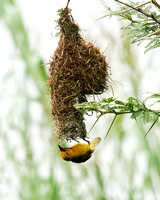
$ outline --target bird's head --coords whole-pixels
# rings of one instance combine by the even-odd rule
[[[62,159],[63,159],[67,161],[70,161],[72,156],[72,149],[70,148],[64,148],[59,145],[58,146],[60,150],[60,152]]]

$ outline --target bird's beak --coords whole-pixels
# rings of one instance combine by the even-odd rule
[[[59,144],[58,146],[60,150],[61,151],[62,151],[66,152],[64,148],[62,148]]]

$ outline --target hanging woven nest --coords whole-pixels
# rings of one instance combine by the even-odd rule
[[[102,93],[105,89],[108,89],[107,83],[108,79],[108,65],[105,60],[105,56],[102,55],[97,47],[94,47],[92,43],[88,43],[81,37],[80,32],[80,28],[75,22],[71,14],[70,13],[70,8],[60,9],[59,13],[58,26],[60,30],[60,40],[57,48],[52,58],[49,69],[50,74],[50,78],[49,83],[51,96],[52,106],[52,111],[53,119],[55,123],[57,130],[57,134],[60,139],[64,138],[68,140],[72,139],[76,140],[80,138],[85,139],[86,135],[86,130],[83,115],[79,111],[75,109],[74,104],[79,103],[86,101],[86,95],[91,95],[98,94]]]

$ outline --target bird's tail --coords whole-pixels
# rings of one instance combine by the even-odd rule
[[[101,138],[99,137],[95,137],[97,138],[94,138],[90,145],[91,147],[95,149],[97,145],[101,142]]]

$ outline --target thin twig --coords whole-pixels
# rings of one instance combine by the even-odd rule
[[[156,0],[152,0],[152,3],[158,7],[160,10],[160,5],[158,4]]]
[[[153,14],[149,14],[143,11],[142,9],[134,7],[130,5],[119,0],[115,0],[115,1],[127,6],[137,11],[138,12],[142,13],[142,14],[146,15],[146,16],[151,18],[159,24],[160,24],[160,22]]]
[[[88,136],[92,130],[102,115],[101,113],[97,118],[96,120],[90,129],[88,133]]]
[[[143,132],[140,125],[139,124],[136,118],[135,119],[135,120],[142,134],[143,134]]]
[[[67,9],[70,1],[71,0],[68,0],[66,7]]]
[[[139,41],[148,39],[148,37],[150,37],[159,33],[160,33],[160,30],[159,30],[157,31],[156,31],[152,33],[147,35],[143,38],[135,40],[134,39],[134,43],[136,42],[140,42]]]
[[[135,111],[126,111],[122,112],[110,111],[109,111],[100,112],[103,114],[101,115],[106,114],[113,114],[111,113],[118,115],[126,114],[130,114],[134,112]]]
[[[133,8],[132,8],[125,10],[121,12],[115,14],[118,15],[123,14],[129,11],[133,10]],[[151,2],[149,1],[144,3],[143,3],[136,6],[134,7],[137,8],[138,8]],[[105,15],[97,19],[98,20],[102,19],[111,15],[108,14],[106,15]]]
[[[160,30],[159,30],[157,31],[156,31],[152,33],[147,35],[146,37],[149,37],[154,35],[160,32]]]
[[[103,5],[108,11],[112,11],[111,10],[103,0],[100,0],[100,1]]]
[[[147,132],[144,136],[145,138],[147,136],[150,131],[153,127],[157,120],[155,120]]]
[[[105,140],[109,133],[113,125],[113,123],[114,123],[117,116],[117,114],[116,114],[112,121],[112,122],[105,136],[104,140]]]
[[[136,6],[134,8],[137,8],[142,7],[142,6],[147,4],[151,2],[149,1],[144,3],[143,3]],[[125,10],[117,14],[122,14],[129,11],[133,10],[133,8],[131,8],[126,10]]]

